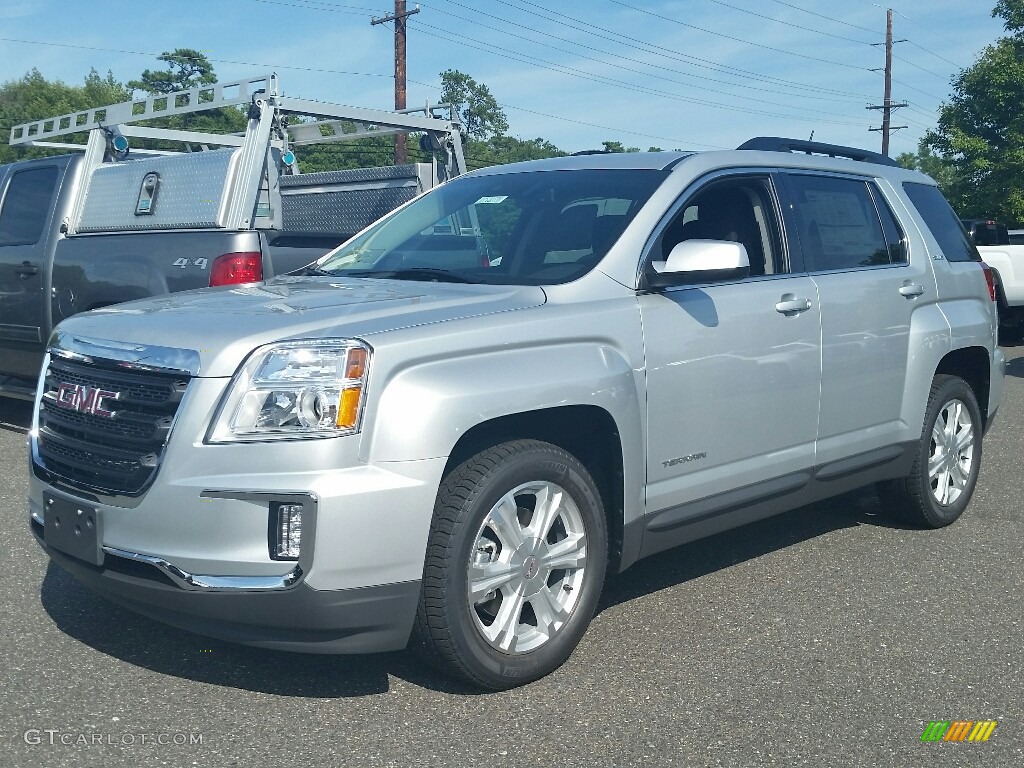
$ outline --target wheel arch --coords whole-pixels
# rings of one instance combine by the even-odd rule
[[[479,452],[501,443],[523,439],[532,439],[556,445],[576,457],[586,468],[600,491],[608,528],[609,550],[609,572],[617,572],[637,559],[633,552],[639,550],[639,542],[624,542],[624,474],[622,437],[614,418],[607,410],[595,405],[568,405],[508,414],[479,423],[464,433],[453,448],[444,470],[445,475]]]
[[[989,353],[984,347],[972,346],[952,350],[941,359],[934,374],[956,376],[966,381],[973,391],[986,427],[989,416],[989,404],[991,365]]]

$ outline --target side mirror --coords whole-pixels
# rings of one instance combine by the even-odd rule
[[[674,246],[665,262],[652,262],[654,273],[648,273],[648,285],[655,289],[681,285],[740,279],[747,277],[750,272],[748,255],[744,246],[738,242],[694,239],[683,241]]]

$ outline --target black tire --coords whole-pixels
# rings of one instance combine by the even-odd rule
[[[946,375],[936,375],[930,393],[920,442],[912,469],[907,477],[878,483],[877,490],[884,507],[911,523],[927,528],[941,528],[954,522],[967,507],[975,488],[981,462],[983,425],[979,407],[973,390],[962,378]],[[938,445],[932,434],[938,421],[941,428],[952,420],[954,429],[960,424],[949,409],[951,404],[961,404],[969,419],[973,436],[969,458],[960,450],[948,451],[949,446]],[[929,464],[933,457],[948,456],[946,471],[937,470],[937,476],[929,472]],[[958,433],[957,445],[966,437],[966,429]],[[941,498],[944,487],[950,496],[944,503]],[[942,429],[943,434],[949,434],[949,430]]]
[[[414,646],[448,673],[481,688],[500,690],[526,684],[554,671],[568,658],[586,631],[598,602],[606,573],[608,545],[605,515],[599,491],[584,466],[569,453],[553,445],[530,439],[501,444],[477,454],[449,472],[440,486],[427,547],[420,601],[414,631]],[[510,575],[507,582],[489,590],[491,569]],[[559,557],[582,565],[549,569],[545,563],[559,563]],[[470,584],[477,584],[478,596],[471,597]],[[542,536],[530,536],[543,527]],[[548,513],[536,516],[538,508]]]

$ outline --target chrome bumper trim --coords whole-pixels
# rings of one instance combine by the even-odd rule
[[[151,565],[159,570],[181,588],[190,591],[222,592],[239,591],[268,591],[285,590],[295,585],[302,576],[302,569],[297,565],[286,574],[269,576],[221,576],[192,574],[161,558],[104,546],[103,550],[106,554]]]

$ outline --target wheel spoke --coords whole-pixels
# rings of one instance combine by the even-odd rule
[[[929,477],[935,477],[937,472],[942,468],[945,458],[945,454],[941,449],[937,449],[932,455],[929,460],[928,467],[928,471]]]
[[[573,534],[549,546],[546,553],[541,559],[542,566],[548,570],[565,569],[577,569],[583,567],[586,561],[586,536],[582,534]]]
[[[510,493],[504,496],[492,509],[489,516],[489,522],[503,545],[513,552],[525,541],[524,531],[519,522],[517,505],[514,496]]]
[[[938,474],[937,498],[939,503],[944,505],[948,503],[949,493],[951,482],[950,472],[947,468]]]
[[[480,565],[476,564],[471,565],[469,574],[470,586],[470,598],[472,603],[478,603],[485,599],[488,594],[500,590],[511,583],[519,572],[510,565],[501,561],[485,563]]]
[[[535,493],[536,504],[529,528],[529,537],[544,540],[561,512],[564,495],[563,491],[549,485],[545,485]]]
[[[550,638],[557,632],[568,618],[569,612],[557,599],[547,587],[534,595],[528,601],[532,607],[537,620],[537,631]]]
[[[954,402],[953,431],[955,433],[959,427],[963,426],[966,422],[965,420],[966,414],[964,408],[964,404],[958,400]]]
[[[956,452],[958,455],[963,453],[968,448],[973,446],[974,442],[974,430],[968,426],[958,437],[955,447]]]
[[[965,488],[968,480],[968,476],[959,461],[953,461],[950,466],[950,476],[952,485],[959,491]]]
[[[946,434],[945,432],[941,414],[940,415],[933,424],[932,433],[932,440],[935,444],[937,448],[946,444]]]
[[[491,639],[502,651],[511,652],[515,650],[515,644],[524,601],[522,593],[518,591],[510,595],[505,596],[498,613],[490,627],[491,633]]]

